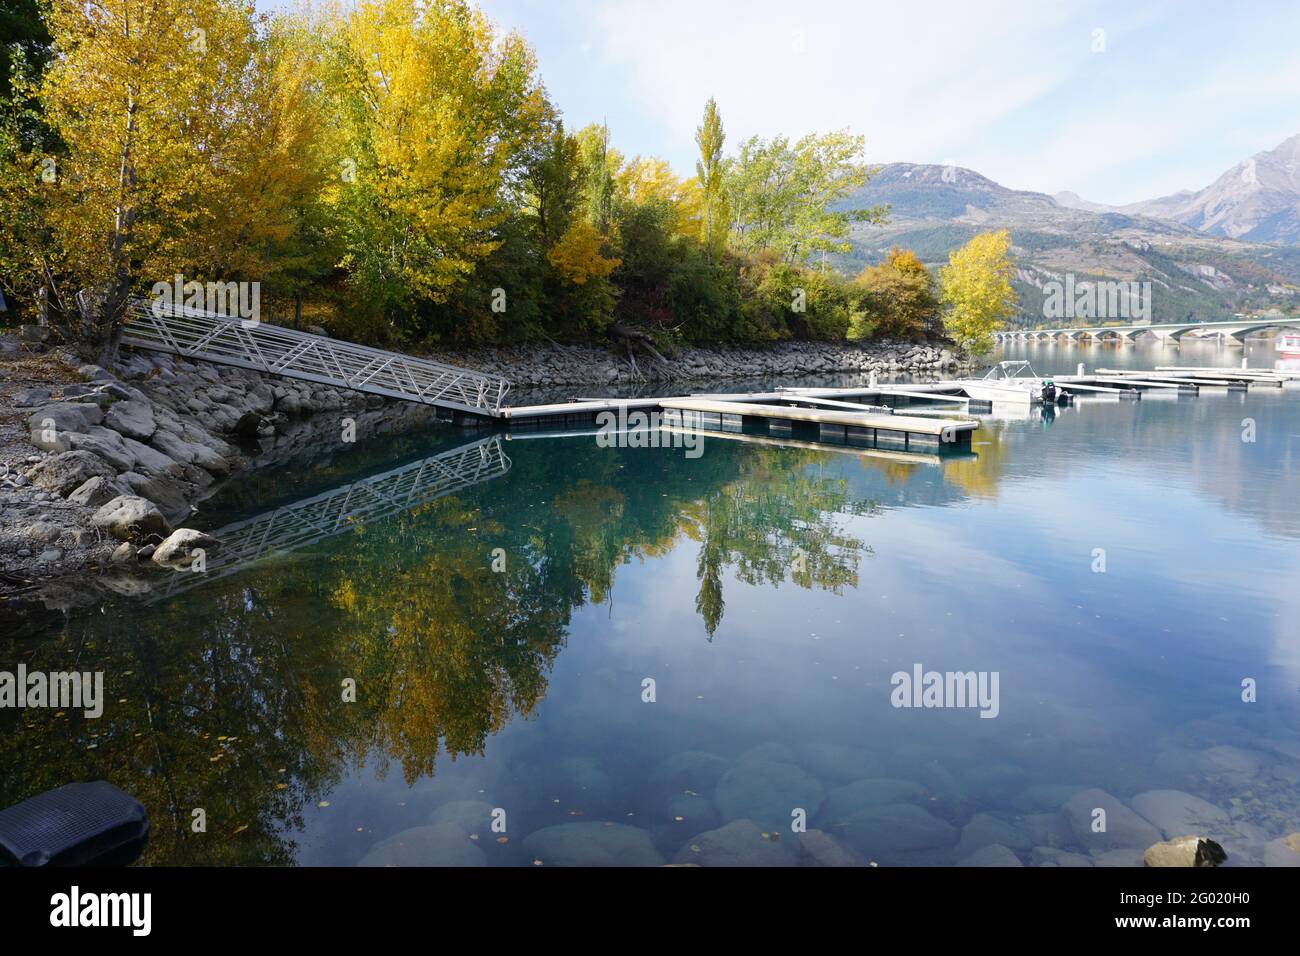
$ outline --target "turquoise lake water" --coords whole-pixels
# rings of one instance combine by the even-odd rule
[[[38,710],[0,712],[0,806],[74,780],[108,779],[145,803],[154,827],[143,864],[492,865],[877,862],[882,865],[1018,862],[1027,865],[1138,865],[1148,843],[1190,827],[1223,843],[1232,866],[1288,863],[1279,838],[1300,829],[1300,386],[1126,401],[1088,399],[1048,415],[984,416],[969,456],[937,460],[706,437],[698,459],[672,448],[601,448],[592,435],[493,437],[441,428],[326,450],[320,458],[237,482],[202,507],[201,525],[217,531],[276,512],[299,523],[293,545],[150,602],[127,597],[65,616],[32,617],[23,634],[0,639],[0,669],[104,671],[108,702],[101,719]],[[1164,364],[1239,365],[1242,350],[1191,341],[1181,347],[1017,346],[1041,372]],[[894,707],[894,674],[930,671],[997,675],[996,717],[972,707]],[[1270,343],[1251,344],[1251,365],[1271,365]],[[1090,827],[1098,807],[1108,814],[1104,833]],[[194,810],[204,810],[207,832],[194,833]]]

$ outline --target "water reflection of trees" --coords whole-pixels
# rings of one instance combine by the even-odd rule
[[[872,503],[850,500],[843,480],[821,475],[822,452],[711,443],[705,457],[689,462],[669,452],[601,449],[574,439],[516,449],[512,477],[435,501],[276,562],[262,564],[144,611],[126,605],[71,619],[44,640],[0,644],[3,667],[104,670],[108,703],[101,720],[37,710],[0,713],[0,806],[77,779],[108,779],[144,802],[154,825],[146,863],[273,864],[291,862],[304,814],[349,770],[372,758],[397,764],[407,782],[436,773],[439,755],[475,754],[513,717],[529,715],[546,691],[548,671],[563,647],[574,610],[609,598],[620,565],[662,555],[689,542],[698,548],[698,610],[710,638],[724,615],[723,580],[833,590],[854,586],[865,543],[839,529],[844,515],[871,513]],[[207,833],[192,831],[192,810],[206,811]],[[357,681],[357,702],[343,702],[344,679]],[[497,547],[505,569],[492,568]]]

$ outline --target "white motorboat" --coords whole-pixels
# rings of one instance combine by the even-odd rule
[[[1038,404],[1053,404],[1057,401],[1058,389],[1051,379],[1038,376],[1027,360],[1009,360],[997,363],[980,379],[961,380],[960,384],[969,398],[986,401],[1021,404],[1026,406]]]

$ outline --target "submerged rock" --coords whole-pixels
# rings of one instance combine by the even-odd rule
[[[1140,854],[1140,848],[1159,842],[1163,835],[1156,827],[1113,796],[1102,790],[1094,788],[1079,793],[1070,798],[1062,808],[1077,842],[1094,854],[1115,849],[1126,849]],[[1105,810],[1104,830],[1094,831],[1094,814],[1097,809]]]
[[[817,866],[830,867],[858,867],[867,865],[866,858],[840,840],[824,831],[814,829],[799,834],[799,845],[804,854]]]
[[[1161,829],[1166,839],[1172,839],[1175,835],[1202,832],[1212,832],[1229,823],[1228,814],[1214,804],[1182,791],[1165,789],[1149,791],[1139,794],[1132,799],[1131,805],[1139,814]]]
[[[825,805],[823,819],[831,823],[841,822],[854,814],[871,807],[925,799],[926,790],[918,784],[904,780],[889,778],[875,778],[859,780],[831,791]]]
[[[434,811],[430,818],[430,825],[450,824],[457,827],[465,834],[490,832],[493,807],[484,801],[476,800],[454,800],[443,804]]]
[[[972,854],[961,859],[956,865],[960,867],[1023,867],[1024,863],[1020,859],[1011,849],[1000,844],[990,844]]]
[[[715,754],[701,751],[682,751],[667,758],[653,771],[652,780],[666,792],[683,793],[688,790],[696,793],[711,793],[729,766],[729,761]]]
[[[1000,845],[1011,849],[1027,850],[1033,846],[1034,842],[1026,832],[1018,827],[985,813],[978,813],[962,828],[961,838],[954,852],[959,859],[969,856],[987,846]]]
[[[668,819],[683,829],[683,833],[696,833],[717,827],[721,821],[718,813],[709,799],[701,795],[677,794],[668,798],[667,807]]]
[[[899,803],[864,810],[852,815],[836,826],[834,830],[841,835],[853,846],[871,858],[885,857],[903,852],[952,847],[958,841],[959,833],[955,827],[915,805]]]
[[[765,831],[752,820],[744,819],[733,821],[720,828],[699,834],[684,845],[674,857],[674,863],[707,866],[757,867],[762,866],[794,866],[797,862],[793,834],[782,835],[774,831]]]
[[[660,866],[665,861],[653,845],[647,832],[638,828],[622,824],[594,822],[575,822],[548,827],[531,834],[523,840],[524,849],[535,859],[548,866]]]
[[[1268,842],[1264,847],[1263,860],[1264,865],[1272,867],[1295,867],[1300,866],[1300,831]]]
[[[357,865],[367,867],[401,866],[469,867],[486,865],[486,856],[481,848],[475,845],[458,826],[448,823],[418,827],[401,831],[375,845]]]
[[[1148,867],[1216,867],[1227,859],[1227,855],[1221,846],[1214,841],[1197,836],[1183,836],[1153,845],[1146,850],[1143,856],[1143,866]]]
[[[789,831],[795,809],[803,809],[809,819],[816,815],[825,800],[825,791],[818,781],[794,764],[756,760],[739,762],[721,777],[717,785],[715,803],[725,820],[749,819],[765,827]]]

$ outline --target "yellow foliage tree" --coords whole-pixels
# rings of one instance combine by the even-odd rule
[[[560,276],[580,286],[593,277],[607,277],[620,263],[619,259],[602,256],[601,250],[605,240],[587,219],[575,218],[563,235],[547,252],[547,260]]]
[[[419,301],[443,302],[480,261],[501,244],[494,231],[508,216],[507,196],[521,177],[520,153],[544,134],[545,99],[532,52],[517,34],[499,35],[486,15],[463,0],[363,0],[326,27],[334,62],[330,80],[337,126],[340,172],[326,196],[340,218],[345,247],[344,260],[364,300],[392,316]]]
[[[45,189],[47,226],[70,285],[90,287],[100,292],[89,326],[75,330],[78,342],[107,362],[115,355],[127,298],[134,284],[168,278],[185,259],[182,247],[229,211],[229,194],[221,182],[238,163],[245,118],[238,104],[246,88],[231,78],[248,76],[257,39],[251,10],[235,0],[102,0],[91,5],[75,0],[50,0],[46,15],[56,52],[39,93],[49,123],[66,150],[53,176],[44,176],[36,188]]]
[[[947,331],[961,348],[973,354],[987,353],[993,346],[992,333],[1000,327],[1003,320],[1013,314],[1018,299],[1010,282],[1015,274],[1015,266],[1009,255],[1010,241],[1007,230],[980,233],[949,255],[949,264],[940,270],[941,300],[947,309],[944,319]]]

